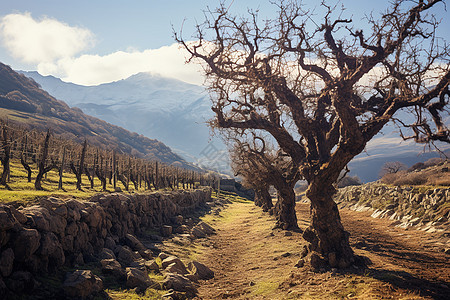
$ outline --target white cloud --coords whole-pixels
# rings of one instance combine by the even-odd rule
[[[201,66],[194,64],[185,64],[187,53],[176,44],[155,49],[150,49],[139,51],[130,47],[124,46],[125,51],[118,51],[104,56],[83,54],[85,50],[89,49],[94,43],[94,34],[87,29],[70,26],[57,20],[45,17],[39,20],[33,19],[29,13],[22,14],[9,14],[0,19],[0,36],[3,45],[15,59],[28,64],[43,75],[51,75],[61,78],[66,81],[84,85],[95,85],[120,80],[140,72],[148,72],[196,84],[204,83],[200,72]]]
[[[77,27],[73,27],[53,19],[45,17],[40,20],[33,19],[29,12],[22,14],[10,14],[3,17],[0,23],[0,35],[4,46],[11,54],[15,58],[27,63],[33,64],[48,63],[66,57],[71,57],[90,47],[94,41],[93,34],[87,29]]]
[[[185,64],[186,53],[176,44],[155,49],[150,49],[142,51],[132,51],[128,52],[122,51],[115,52],[105,56],[93,55],[84,55],[77,57],[68,57],[49,64],[38,64],[38,70],[42,75],[57,74],[64,80],[84,85],[94,85],[123,79],[140,72],[148,72],[166,77],[175,78],[190,83],[197,84],[201,84],[203,81],[200,71],[200,66],[195,64]]]

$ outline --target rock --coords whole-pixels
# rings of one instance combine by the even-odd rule
[[[117,259],[121,264],[126,265],[130,264],[132,262],[136,259],[138,258],[132,250],[127,246],[122,246],[118,245],[120,246],[116,246],[116,251],[115,251]]]
[[[172,233],[172,226],[167,225],[163,225],[161,228],[161,235],[164,237],[169,237]]]
[[[191,231],[192,236],[196,238],[205,238],[207,237],[206,233],[198,227],[196,226],[192,228]]]
[[[102,259],[100,262],[102,266],[102,272],[105,274],[110,274],[119,279],[125,279],[126,277],[126,272],[125,270],[117,260],[113,259]]]
[[[19,223],[23,224],[27,221],[27,217],[21,212],[17,210],[17,209],[12,206],[9,206],[9,209],[11,213],[14,217]]]
[[[187,268],[191,274],[197,275],[199,279],[203,279],[205,280],[214,278],[214,272],[205,265],[201,263],[196,261],[193,261],[188,264]]]
[[[336,253],[334,252],[332,252],[328,254],[328,259],[329,265],[333,268],[337,267],[338,263],[336,257]]]
[[[152,271],[160,272],[159,271],[159,266],[156,262],[155,260],[150,260],[152,261],[147,261],[146,260],[145,265],[147,269],[147,270]]]
[[[150,237],[149,238],[153,241],[159,242],[163,240],[162,239],[161,236],[153,234],[152,234],[148,236]]]
[[[6,279],[6,284],[9,289],[16,293],[31,292],[37,285],[37,283],[30,272],[18,271],[13,272],[10,277]]]
[[[196,225],[199,227],[208,235],[214,234],[215,233],[215,229],[206,223],[202,221],[203,222],[200,222]]]
[[[177,215],[175,218],[174,223],[178,225],[182,225],[183,221],[183,216],[181,215]]]
[[[194,297],[197,293],[197,289],[193,282],[192,282],[187,278],[184,276],[178,274],[174,274],[168,273],[163,283],[163,287],[167,289],[172,289],[176,291],[183,292],[185,292],[187,297]]]
[[[112,259],[116,260],[116,257],[114,253],[111,249],[105,248],[103,248],[101,252],[100,252],[98,256],[100,260],[105,259]]]
[[[12,273],[13,267],[14,257],[14,253],[12,249],[8,248],[1,253],[0,258],[0,275],[3,277],[7,277]]]
[[[146,260],[149,260],[153,258],[153,254],[151,250],[147,249],[139,251],[138,250],[139,255]]]
[[[166,253],[162,252],[160,252],[158,256],[159,259],[160,257],[161,261],[162,261],[167,258],[171,256],[170,255]]]
[[[65,295],[72,298],[81,299],[85,299],[94,294],[103,291],[103,283],[101,279],[93,274],[91,270],[77,270],[72,273],[68,273],[65,280],[63,284],[63,288]]]
[[[183,275],[188,273],[186,267],[180,259],[174,256],[170,256],[168,257],[162,261],[162,269],[166,269],[167,268],[171,265],[173,264],[176,265],[171,267],[172,269],[178,271],[175,273],[180,274],[182,274]]]
[[[13,228],[17,222],[13,215],[10,211],[8,206],[4,205],[1,205],[0,208],[0,231],[5,231],[9,230]]]
[[[144,290],[154,283],[148,276],[148,273],[137,268],[132,268],[128,267],[130,268],[126,268],[126,274],[127,280],[126,284],[128,288],[138,288]]]
[[[65,257],[63,249],[61,244],[56,236],[53,232],[48,232],[43,234],[40,242],[40,246],[37,252],[40,256],[49,258],[50,265],[56,268],[63,265],[65,262]]]
[[[141,251],[146,250],[146,247],[134,236],[130,234],[126,234],[124,238],[125,244],[135,251]]]
[[[171,288],[167,293],[161,296],[161,299],[164,300],[179,300],[186,299],[186,295],[184,293],[172,290]]]
[[[326,264],[325,262],[318,253],[314,252],[312,252],[310,256],[310,262],[311,266],[315,272],[322,268],[326,266]]]
[[[75,258],[73,264],[77,266],[81,266],[84,265],[84,258],[82,253],[78,253]]]
[[[304,259],[300,259],[295,265],[295,267],[300,268],[302,268],[305,264],[305,263]]]
[[[15,255],[15,257],[18,261],[23,262],[27,261],[31,256],[31,255],[37,251],[40,245],[40,239],[41,237],[39,233],[36,229],[28,229],[24,228],[18,232],[16,238],[13,243],[14,243],[13,248]]]
[[[182,275],[186,275],[187,273],[186,269],[184,268],[180,265],[176,263],[173,263],[171,264],[165,268],[165,272],[170,273],[178,274]]]
[[[307,256],[309,252],[308,247],[305,245],[304,244],[302,251],[300,255],[301,258],[303,258]]]
[[[131,262],[128,266],[128,267],[137,268],[143,271],[147,271],[147,268],[145,264],[146,262],[146,260],[141,258],[141,259]]]
[[[112,237],[108,237],[105,239],[105,243],[104,247],[110,249],[110,250],[114,250],[116,246],[116,244],[113,238]]]

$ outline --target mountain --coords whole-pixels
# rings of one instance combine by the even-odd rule
[[[70,106],[82,109],[85,113],[99,118],[108,122],[135,132],[161,140],[187,158],[192,161],[199,157],[203,149],[209,144],[209,130],[205,123],[212,115],[208,97],[203,87],[185,83],[174,79],[170,79],[145,73],[140,73],[123,80],[96,86],[83,86],[64,82],[57,78],[50,76],[42,76],[36,72],[21,72],[27,76],[34,79],[44,89],[57,98],[63,100]]]
[[[21,72],[33,79],[54,96],[67,102],[70,106],[81,108],[84,112],[114,124],[147,136],[153,137],[163,141],[178,153],[188,160],[212,169],[217,169],[223,172],[227,170],[229,174],[228,156],[224,146],[220,139],[211,137],[205,122],[214,115],[210,108],[210,102],[204,87],[189,84],[176,80],[152,75],[148,73],[140,73],[123,80],[96,86],[83,86],[65,82],[52,76],[43,76],[36,72]],[[401,139],[395,127],[391,123],[366,146],[366,151],[356,157],[349,165],[352,175],[358,175],[363,182],[378,180],[378,173],[382,165],[388,161],[400,161],[408,165],[434,157],[439,155],[435,152],[424,151],[424,145],[418,145],[411,141],[406,142]],[[444,145],[444,151],[450,148]]]
[[[71,108],[64,102],[56,99],[44,90],[33,80],[12,70],[10,67],[0,63],[0,118],[6,119],[10,122],[18,124],[27,128],[37,128],[44,131],[50,128],[55,135],[68,139],[81,142],[86,138],[90,145],[97,146],[149,159],[161,161],[168,164],[176,163],[185,167],[192,167],[178,155],[172,152],[170,148],[159,141],[126,130],[118,126],[112,125],[100,119],[86,115],[79,108]]]

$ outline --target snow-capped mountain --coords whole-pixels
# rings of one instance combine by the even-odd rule
[[[223,172],[227,168],[228,160],[224,145],[219,138],[212,137],[205,122],[213,116],[210,106],[210,101],[204,87],[189,84],[178,80],[152,75],[148,73],[140,73],[123,80],[96,86],[83,86],[65,82],[52,76],[43,76],[35,72],[21,72],[27,76],[32,78],[53,96],[66,102],[69,106],[81,108],[85,113],[130,130],[162,141],[187,160],[212,169],[218,169]],[[359,155],[350,163],[351,175],[357,175],[365,182],[376,180],[378,176],[378,172],[384,163],[388,161],[400,161],[408,165],[437,156],[437,153],[424,153],[424,145],[416,145],[413,141],[407,142],[402,141],[394,126],[389,125],[366,146],[366,151]],[[448,146],[442,150],[449,150]]]
[[[54,97],[64,101],[70,106],[82,109],[85,113],[99,118],[132,131],[163,141],[178,153],[190,161],[194,161],[202,156],[202,152],[211,141],[209,130],[205,122],[212,117],[208,96],[203,87],[185,83],[181,81],[152,75],[148,73],[140,73],[123,80],[96,86],[83,86],[65,82],[52,76],[43,76],[36,72],[21,72],[27,76],[32,78]],[[217,147],[223,148],[219,140],[213,140]]]

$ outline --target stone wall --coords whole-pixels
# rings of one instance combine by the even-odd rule
[[[392,187],[380,184],[375,182],[359,186],[351,186],[339,189],[335,197],[335,201],[342,207],[347,207],[354,210],[361,211],[372,211],[372,217],[381,218],[387,218],[393,221],[391,225],[406,228],[413,226],[418,229],[430,232],[440,231],[444,233],[450,233],[450,188],[433,188],[413,187],[409,186],[403,187]]]
[[[167,193],[160,193],[127,195],[121,194],[96,195],[88,201],[81,201],[73,199],[64,201],[53,197],[40,200],[38,205],[17,209],[10,205],[0,204],[0,290],[7,287],[12,290],[20,289],[20,285],[27,285],[27,280],[32,281],[35,274],[45,274],[59,268],[64,265],[71,266],[78,261],[88,260],[109,243],[117,243],[128,234],[139,235],[146,229],[156,229],[165,224],[170,224],[175,221],[176,216],[192,212],[202,206],[212,198],[210,188],[192,191],[178,191]]]

